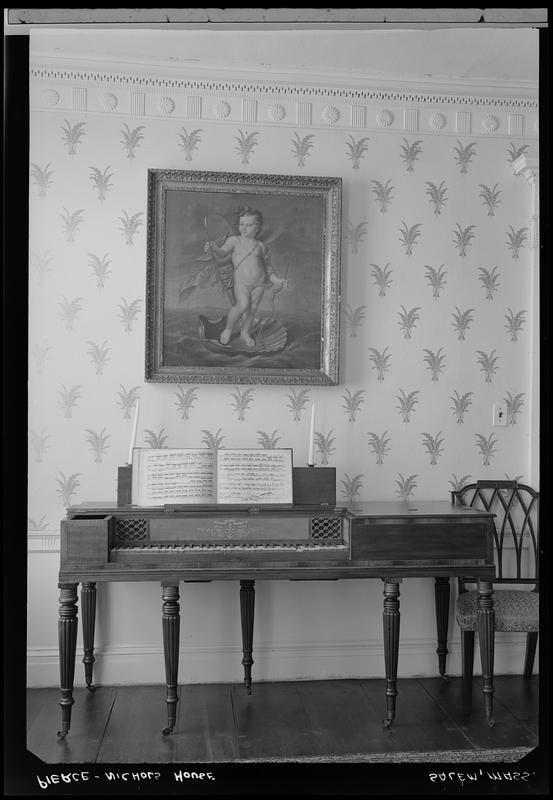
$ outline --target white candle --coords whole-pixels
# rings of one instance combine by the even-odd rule
[[[314,465],[314,425],[315,409],[315,405],[313,402],[311,412],[311,418],[309,440],[309,446],[308,465]]]
[[[139,400],[137,400],[135,406],[132,428],[128,459],[127,463],[132,465],[133,450],[135,446],[136,440],[138,420],[139,408]]]

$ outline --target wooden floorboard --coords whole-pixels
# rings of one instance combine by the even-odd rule
[[[161,731],[167,726],[167,716],[164,686],[130,686],[118,687],[117,694],[108,726],[98,756],[98,761],[105,763],[172,763],[178,761],[177,750],[177,741],[173,735],[164,736]],[[180,702],[177,706],[177,728],[178,726]]]
[[[429,699],[428,694],[418,679],[407,678],[398,680],[398,695],[396,699],[396,717],[390,729],[383,731],[389,734],[394,751],[426,752],[436,750],[447,750],[470,749],[470,744],[459,728],[451,720],[447,712]],[[386,708],[383,682],[371,680],[361,680],[362,685],[373,706],[379,709],[380,724],[382,729],[382,720],[385,716]]]
[[[181,707],[178,724],[175,729],[176,753],[179,761],[188,762],[214,761],[219,762],[233,761],[238,758],[238,745],[234,722],[232,699],[232,686],[223,684],[192,685],[180,687],[179,694]]]
[[[520,721],[530,728],[534,734],[538,734],[539,722],[539,709],[540,705],[539,682],[524,680],[522,676],[510,676],[498,676],[494,679],[495,699],[502,703]]]
[[[239,757],[245,759],[262,759],[280,757],[306,756],[320,753],[310,723],[302,702],[296,681],[281,683],[255,683],[250,696],[243,686],[234,686],[232,695],[235,721],[238,738]]]
[[[298,684],[301,701],[309,719],[313,738],[320,755],[333,755],[362,754],[393,751],[393,744],[383,729],[381,719],[370,703],[359,680],[329,680],[328,681],[306,682]]]
[[[77,688],[74,692],[74,703],[72,711],[72,722],[70,732],[65,738],[59,738],[56,733],[60,728],[59,690],[49,689],[39,691],[45,699],[28,730],[27,743],[28,750],[47,763],[93,763],[97,761],[99,752],[106,730],[117,693],[114,687],[98,687],[93,693],[85,688]],[[34,699],[30,706],[37,704]]]
[[[46,708],[46,714],[52,718],[52,708],[59,708],[59,702],[60,694],[59,689],[52,687],[49,687],[38,690],[32,690],[27,692],[26,699],[26,711],[27,731],[30,731],[34,722],[38,715]]]
[[[27,690],[28,750],[47,763],[156,764],[289,760],[307,758],[317,760],[379,756],[407,760],[416,753],[466,753],[476,761],[484,761],[486,752],[538,746],[539,686],[537,677],[526,683],[518,676],[495,676],[494,728],[490,729],[485,718],[480,679],[475,679],[472,711],[468,716],[462,708],[461,679],[419,678],[399,679],[395,721],[389,730],[382,726],[386,708],[385,681],[364,679],[254,683],[251,696],[241,684],[180,685],[175,730],[168,736],[161,735],[167,721],[165,686],[98,687],[94,694],[83,688],[76,689],[70,733],[64,740],[55,735],[60,726],[59,691],[53,688]]]
[[[526,725],[520,722],[500,700],[496,698],[493,707],[494,726],[490,728],[486,719],[483,696],[480,678],[475,678],[473,690],[472,711],[468,714],[464,712],[462,698],[462,682],[460,678],[450,680],[421,678],[420,683],[476,749],[489,749],[509,747],[532,747],[536,745],[536,736]]]

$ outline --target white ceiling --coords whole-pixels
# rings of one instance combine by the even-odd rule
[[[456,81],[469,83],[508,83],[512,91],[537,86],[539,65],[538,30],[530,28],[486,28],[413,30],[246,30],[174,31],[162,30],[52,30],[36,29],[31,31],[31,57],[38,60],[43,56],[65,59],[78,58],[101,62],[121,63],[183,70],[199,68],[227,71],[254,70],[260,73],[316,74],[347,78],[391,79],[411,81]]]

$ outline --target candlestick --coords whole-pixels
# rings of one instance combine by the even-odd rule
[[[128,459],[127,463],[132,464],[133,449],[135,448],[137,430],[139,409],[139,400],[137,400],[135,406],[132,428]]]
[[[314,423],[315,409],[315,405],[313,402],[311,412],[311,418],[309,440],[308,462],[308,466],[314,466]]]

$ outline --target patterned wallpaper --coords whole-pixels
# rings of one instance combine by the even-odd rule
[[[480,477],[526,477],[528,436],[530,243],[529,230],[530,187],[512,171],[512,163],[531,146],[523,137],[445,134],[382,130],[349,133],[333,128],[330,110],[327,128],[279,127],[279,104],[273,104],[273,124],[235,126],[224,121],[143,119],[130,116],[34,109],[31,122],[30,185],[30,288],[29,529],[55,532],[68,504],[115,497],[116,467],[127,460],[133,403],[141,399],[138,446],[293,447],[295,464],[306,463],[310,404],[316,403],[316,462],[336,465],[339,499],[443,498],[466,481]],[[144,320],[146,229],[146,174],[148,167],[339,176],[343,179],[342,269],[340,383],[337,387],[151,385],[144,382]],[[492,427],[492,403],[504,404],[508,426]],[[104,94],[104,111],[117,111],[116,95]],[[217,107],[223,116],[227,103],[221,99]]]
[[[450,489],[478,477],[528,477],[533,379],[530,372],[532,327],[532,187],[512,170],[513,161],[537,148],[536,105],[527,99],[409,95],[401,92],[233,83],[94,73],[64,64],[61,69],[35,67],[31,74],[29,298],[29,545],[28,652],[30,685],[55,685],[58,679],[56,626],[59,523],[68,504],[115,499],[117,467],[127,460],[135,399],[141,399],[137,444],[146,447],[292,447],[296,466],[307,462],[311,402],[316,403],[315,463],[337,466],[337,499],[448,499]],[[145,383],[146,185],[148,168],[342,177],[343,182],[340,383],[334,386]],[[265,580],[256,592],[256,679],[383,674],[380,581],[344,581],[310,585]],[[99,681],[116,683],[160,681],[159,585],[139,583],[102,587],[97,628]],[[195,681],[240,679],[238,598],[232,581],[209,585],[182,585],[182,679]],[[431,581],[409,581],[404,588],[402,648],[410,657],[400,662],[400,674],[435,674],[435,628]],[[513,643],[496,651],[498,671],[513,670]],[[492,404],[506,408],[508,426],[492,427]],[[450,674],[460,667],[452,619]]]

